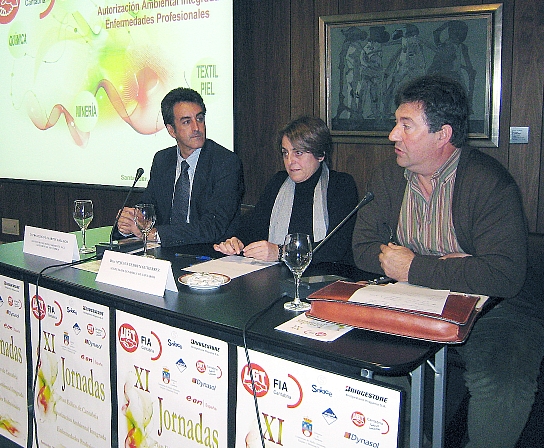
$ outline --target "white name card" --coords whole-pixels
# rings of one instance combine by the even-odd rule
[[[170,261],[133,255],[125,253],[105,250],[96,279],[96,281],[124,288],[159,296],[163,296],[165,289],[172,291],[177,291],[177,287],[173,275]]]
[[[25,230],[23,246],[23,252],[29,254],[35,255],[68,263],[79,260],[80,258],[75,234],[61,232],[29,226],[25,226]]]

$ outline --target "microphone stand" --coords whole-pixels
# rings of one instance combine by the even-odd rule
[[[114,247],[113,240],[113,235],[116,228],[118,224],[119,219],[123,210],[126,205],[131,194],[137,182],[140,178],[144,172],[143,168],[138,168],[133,183],[128,192],[126,196],[122,206],[117,213],[116,218],[112,227],[109,238],[109,243],[101,243],[96,246],[96,251],[97,255],[102,256],[105,250],[118,250],[120,248]]]
[[[313,253],[315,253],[331,236],[337,232],[342,225],[344,225],[347,220],[351,218],[353,214],[354,214],[362,207],[374,199],[374,195],[372,192],[368,191],[363,198],[357,205],[338,225],[313,249]]]

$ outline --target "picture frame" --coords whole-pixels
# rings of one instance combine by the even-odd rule
[[[329,126],[334,142],[351,142],[384,143],[395,124],[395,110],[394,97],[399,85],[418,76],[431,73],[440,73],[458,80],[465,86],[470,103],[469,130],[469,144],[482,147],[498,147],[501,83],[502,3],[469,6],[383,12],[377,13],[324,16],[319,17],[320,105],[320,116]]]

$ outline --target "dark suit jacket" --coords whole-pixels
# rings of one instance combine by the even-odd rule
[[[239,224],[241,199],[244,191],[242,164],[237,155],[211,140],[207,139],[201,151],[193,181],[190,208],[190,223],[181,222],[169,224],[177,160],[177,146],[170,147],[157,152],[154,157],[147,187],[139,202],[155,204],[157,216],[156,226],[162,246],[172,246],[202,243],[214,243],[222,241],[236,233]]]

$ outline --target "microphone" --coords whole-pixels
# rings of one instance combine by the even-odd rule
[[[351,218],[353,214],[354,214],[362,207],[370,202],[374,199],[374,195],[371,191],[367,191],[363,198],[357,205],[338,225],[313,249],[313,254],[334,234],[339,230],[341,226],[345,224],[345,222]]]
[[[105,243],[101,243],[98,245],[96,245],[96,254],[102,256],[105,250],[119,250],[119,247],[114,247],[113,240],[113,235],[118,223],[122,211],[126,205],[131,194],[137,182],[144,173],[144,168],[138,168],[132,185],[129,190],[126,196],[123,204],[116,216],[113,226],[110,233],[109,244]]]

